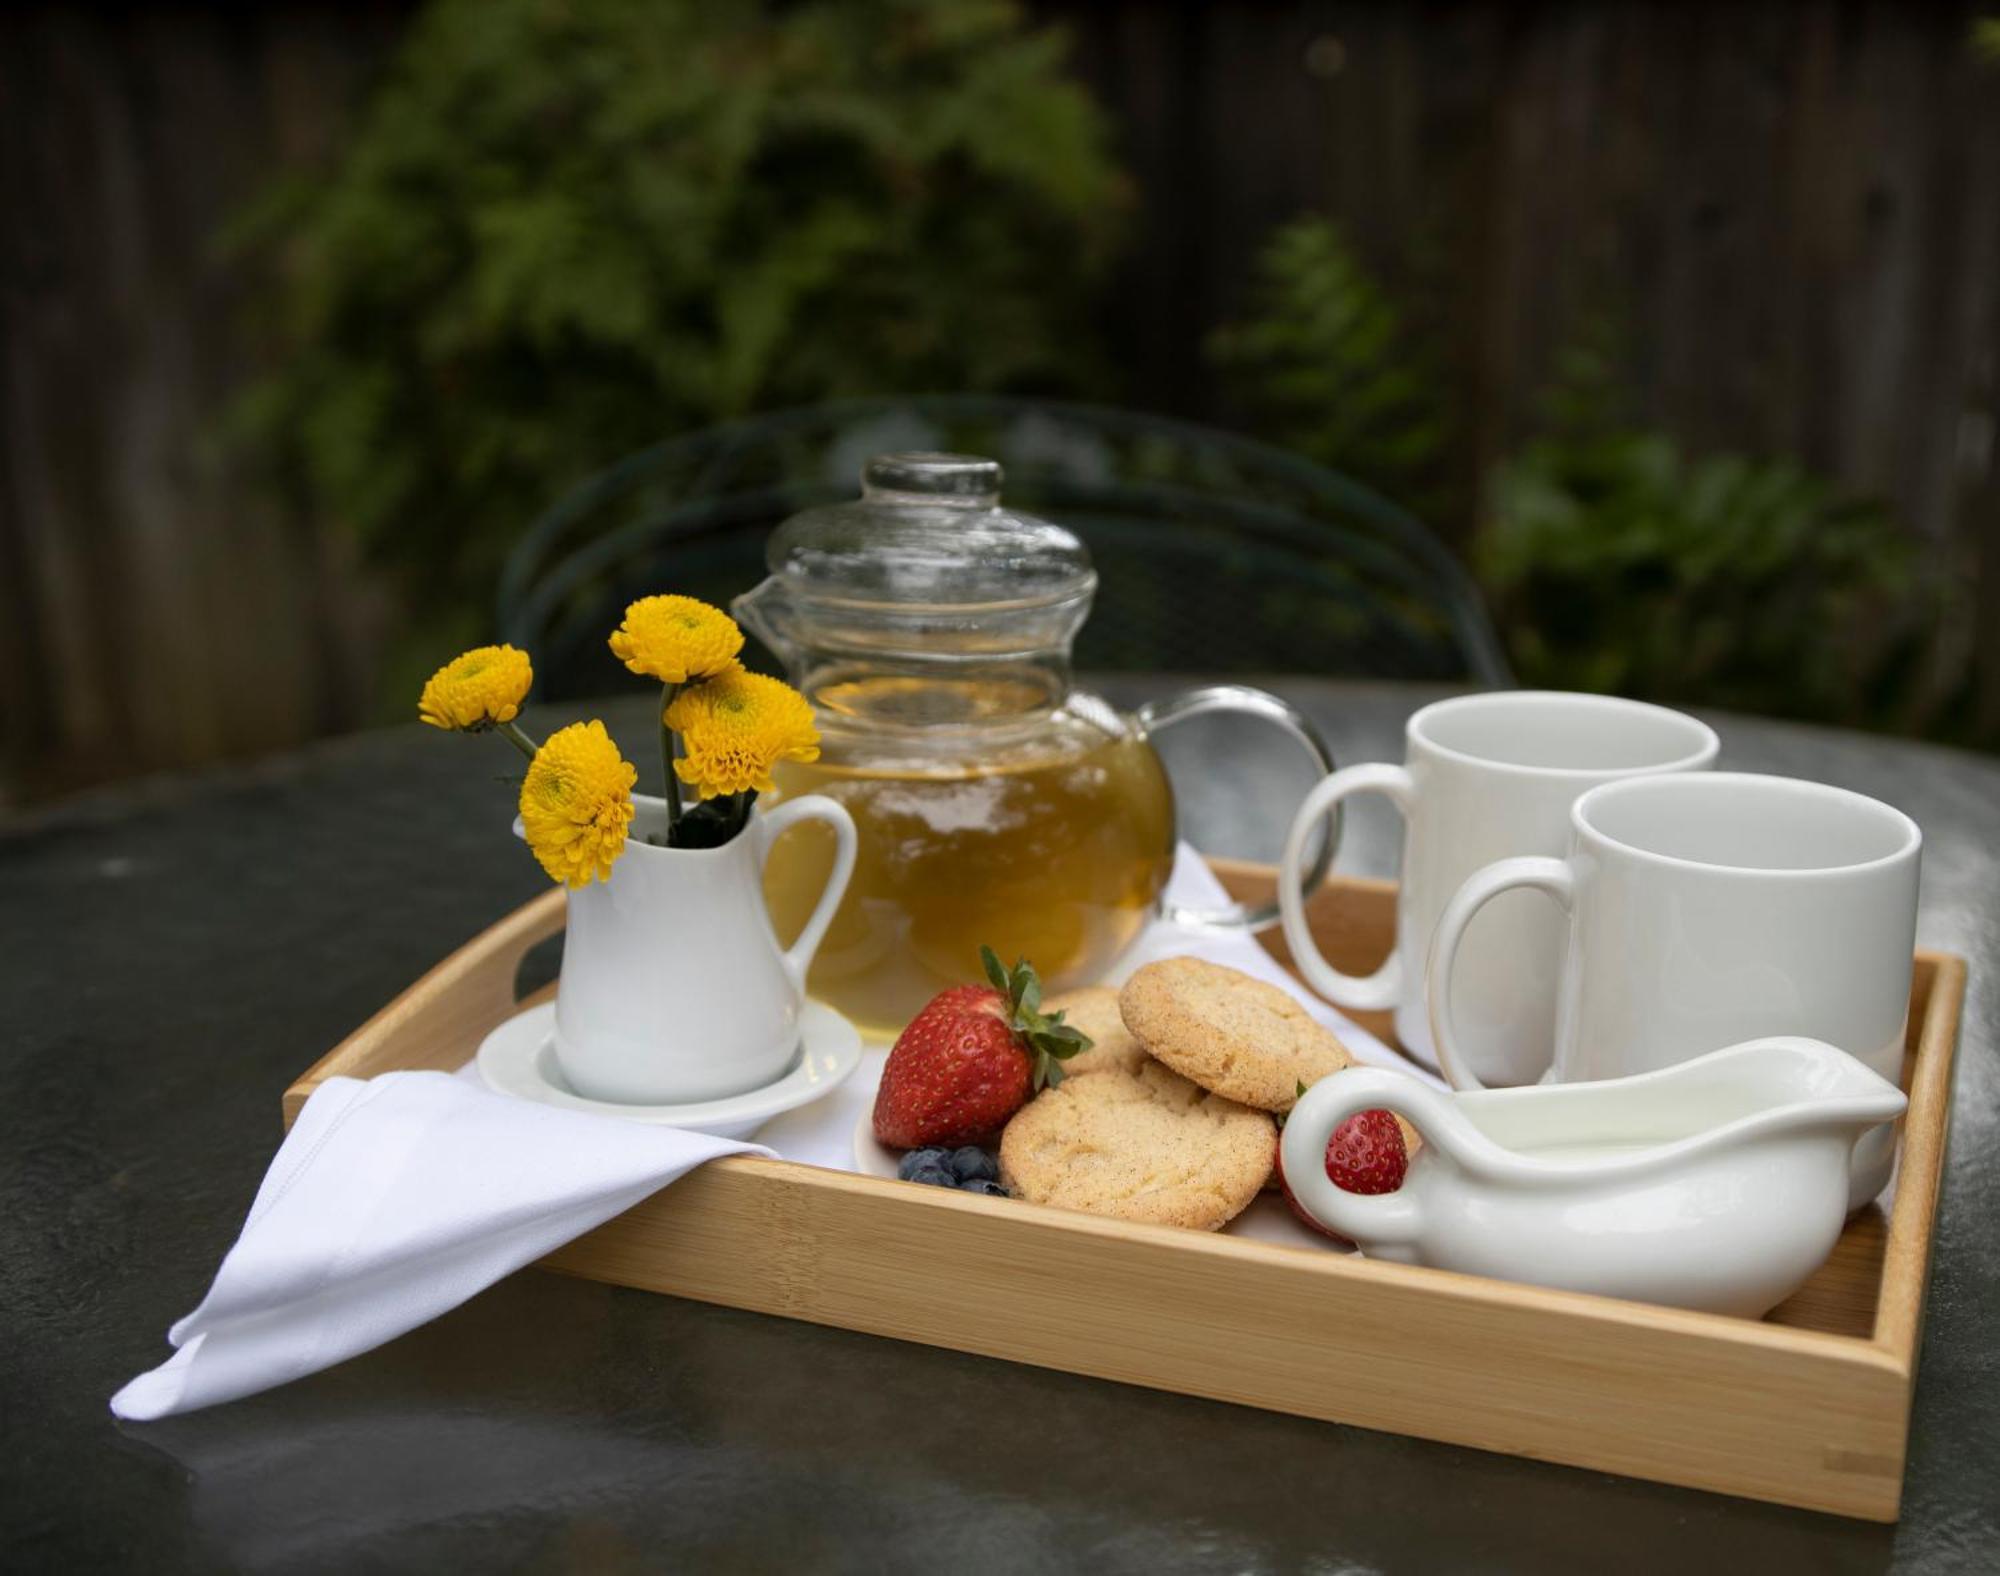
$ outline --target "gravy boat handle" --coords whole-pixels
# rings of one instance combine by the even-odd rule
[[[1281,1139],[1284,1180],[1301,1207],[1320,1224],[1363,1247],[1410,1243],[1421,1234],[1423,1224],[1420,1200],[1408,1186],[1389,1194],[1363,1195],[1338,1188],[1325,1173],[1325,1150],[1334,1131],[1350,1117],[1365,1110],[1384,1109],[1407,1119],[1442,1157],[1452,1158],[1469,1123],[1448,1098],[1409,1076],[1384,1069],[1349,1068],[1323,1078],[1301,1096],[1287,1118]]]

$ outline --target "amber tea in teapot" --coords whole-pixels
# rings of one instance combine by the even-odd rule
[[[988,760],[877,767],[852,764],[787,765],[778,773],[781,796],[824,793],[846,806],[860,832],[860,851],[848,894],[816,958],[810,988],[867,1030],[893,1032],[936,990],[977,976],[978,948],[989,943],[1005,958],[1032,957],[1051,989],[1093,980],[1131,943],[1152,912],[1171,857],[1174,815],[1170,788],[1152,748],[1131,729],[1110,733],[1076,717],[1046,729],[1029,747]],[[816,826],[800,826],[774,849],[764,879],[769,907],[781,940],[801,929],[830,873],[834,843]]]
[[[1332,763],[1309,724],[1282,700],[1233,686],[1204,690],[1127,716],[1069,685],[1069,650],[1097,586],[1086,548],[1068,530],[999,508],[1000,468],[990,460],[922,454],[881,456],[867,464],[861,501],[797,514],[774,533],[766,553],[772,576],[734,604],[737,616],[786,662],[793,681],[813,702],[822,734],[819,762],[780,767],[772,801],[811,792],[837,798],[855,819],[860,845],[855,875],[811,969],[810,991],[876,1034],[894,1034],[938,989],[979,979],[979,946],[1033,960],[1051,989],[1096,980],[1158,910],[1177,841],[1172,791],[1147,733],[1202,710],[1251,710],[1292,732],[1324,772]],[[777,842],[766,865],[766,898],[781,942],[797,932],[826,881],[832,842],[802,825]],[[1267,924],[1275,914],[1235,910],[1187,917],[1214,924]]]

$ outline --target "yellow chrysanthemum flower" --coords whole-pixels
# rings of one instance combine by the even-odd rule
[[[703,799],[750,790],[772,791],[772,768],[780,759],[808,762],[818,759],[818,736],[809,705],[796,690],[776,679],[739,670],[683,690],[663,714],[666,726],[682,736],[686,757],[675,762],[676,775]]]
[[[579,888],[594,879],[607,879],[624,846],[634,812],[630,794],[637,777],[635,766],[624,760],[600,720],[566,726],[550,736],[532,760],[520,791],[519,809],[528,846],[551,879]]]
[[[515,719],[534,678],[528,655],[510,645],[485,646],[465,652],[437,670],[425,684],[419,702],[420,720],[446,730],[475,731]]]
[[[629,604],[621,627],[608,638],[611,651],[634,673],[651,676],[666,684],[680,684],[712,677],[737,669],[744,636],[737,624],[719,609],[697,599],[678,595],[655,595]]]

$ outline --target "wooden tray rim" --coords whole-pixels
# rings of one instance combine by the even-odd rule
[[[1014,1200],[991,1200],[925,1189],[849,1171],[761,1157],[728,1157],[703,1168],[755,1182],[782,1182],[910,1210],[958,1211],[971,1220],[996,1215],[1079,1241],[1145,1245],[1187,1256],[1187,1263],[1277,1271],[1298,1281],[1418,1292],[1437,1305],[1480,1315],[1534,1314],[1670,1343],[1693,1342],[1712,1352],[1716,1344],[1827,1367],[1827,1377],[1872,1375],[1900,1392],[1905,1413],[1914,1378],[1949,1110],[1951,1074],[1967,968],[1963,957],[1921,949],[1915,957],[1932,971],[1921,1022],[1913,1027],[1919,1045],[1883,1252],[1873,1334],[1865,1337],[1536,1287],[1465,1274],[1170,1227],[1121,1222]],[[369,1076],[378,1057],[427,1015],[445,1012],[464,1020],[463,999],[478,996],[483,1009],[471,1015],[491,1026],[549,992],[516,1002],[512,980],[522,954],[564,926],[564,894],[558,887],[535,898],[466,943],[376,1013],[285,1090],[283,1104],[287,1127],[315,1088],[330,1076]],[[1267,881],[1269,866],[1212,859],[1225,881]],[[1790,1502],[1892,1520],[1896,1502],[1859,1509],[1801,1497]],[[1392,882],[1336,878],[1339,887],[1379,897],[1394,890]]]
[[[750,1174],[809,1176],[815,1184],[895,1199],[909,1207],[1026,1212],[1054,1228],[1086,1236],[1125,1236],[1162,1243],[1192,1253],[1277,1262],[1305,1274],[1429,1285],[1440,1295],[1471,1304],[1564,1309],[1599,1322],[1684,1331],[1789,1350],[1818,1345],[1858,1362],[1872,1357],[1898,1373],[1912,1373],[1928,1260],[1928,1229],[1940,1183],[1944,1124],[1910,1124],[1897,1160],[1896,1189],[1884,1251],[1883,1300],[1872,1339],[1512,1282],[1349,1254],[1325,1254],[1250,1238],[1108,1219],[1020,1200],[984,1200],[940,1190],[920,1190],[855,1171],[753,1156],[724,1157],[710,1166]],[[286,1128],[320,1083],[344,1070],[399,1027],[413,1000],[450,989],[469,969],[503,949],[514,958],[564,927],[565,896],[559,887],[534,898],[443,960],[289,1085],[282,1100]],[[1914,957],[1935,969],[1924,1033],[1929,1042],[1940,1006],[1949,1011],[1947,1049],[1954,1049],[1967,965],[1957,954],[1919,948]],[[1920,1057],[1910,1096],[1912,1110],[1949,1096],[1952,1055]],[[1272,867],[1216,858],[1209,862],[1224,874],[1265,874]],[[1381,891],[1395,888],[1393,881],[1335,877],[1339,885]],[[1915,1297],[1889,1297],[1892,1282],[1907,1287],[1916,1278]]]

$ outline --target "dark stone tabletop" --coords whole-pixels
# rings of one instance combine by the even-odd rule
[[[281,1390],[161,1424],[121,1426],[105,1407],[119,1383],[166,1357],[165,1328],[199,1301],[280,1137],[279,1094],[292,1078],[439,958],[542,888],[539,872],[508,835],[507,747],[411,727],[345,739],[245,768],[124,787],[0,826],[0,1310],[0,1569],[544,1569],[1276,1571],[1932,1571],[2000,1569],[2000,997],[2000,763],[1933,747],[1719,716],[1724,765],[1821,778],[1890,800],[1927,833],[1920,942],[1966,955],[1972,966],[1901,1524],[1879,1526],[1163,1394],[527,1271],[390,1346]],[[1172,745],[1187,832],[1213,852],[1271,858],[1306,776],[1302,766],[1216,732]],[[1431,691],[1299,682],[1275,684],[1314,714],[1343,762],[1400,758],[1401,720]],[[1389,874],[1396,828],[1379,804],[1353,815],[1342,867]],[[633,697],[602,708],[634,760],[647,761],[647,704]],[[1130,677],[1102,687],[1126,704],[1175,686]]]

